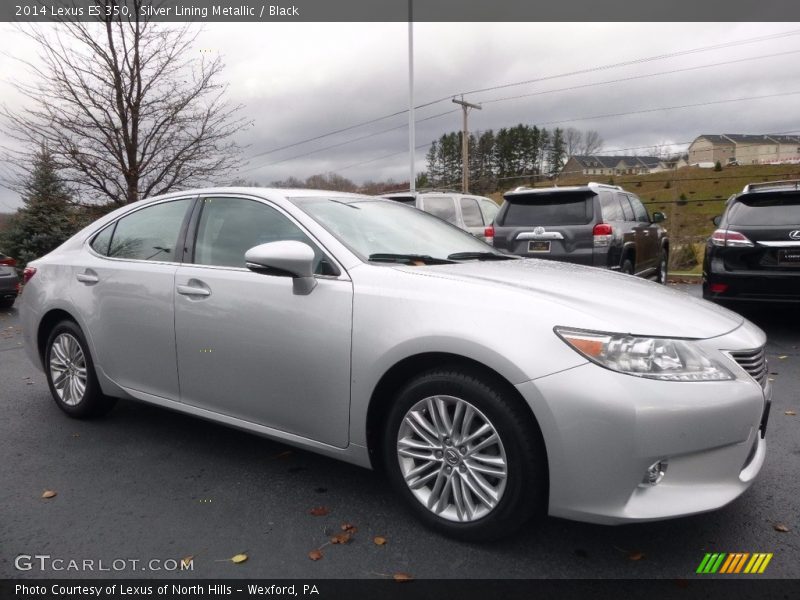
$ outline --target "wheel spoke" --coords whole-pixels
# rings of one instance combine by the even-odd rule
[[[485,439],[480,442],[469,450],[469,454],[475,453],[482,449],[486,448],[498,442],[499,438],[496,433],[493,433]]]
[[[406,477],[406,481],[411,489],[418,489],[422,487],[432,480],[433,478],[438,476],[441,471],[437,469],[434,469],[429,472],[423,475],[421,475],[415,478],[411,477],[408,474]],[[428,463],[428,465],[436,465],[436,463]]]
[[[478,478],[468,466],[465,474],[464,481],[476,498],[487,507],[492,508],[495,506],[495,500],[490,492],[485,489]]]
[[[464,439],[460,443],[464,445],[468,444],[474,440],[490,433],[494,430],[491,425],[487,423],[484,423],[474,432],[470,434]]]
[[[486,465],[476,463],[471,461],[476,457],[470,457],[465,463],[471,469],[476,472],[498,478],[505,478],[507,475],[505,467],[505,463],[501,461],[502,466],[498,467],[493,467]]]
[[[458,471],[453,471],[450,478],[451,484],[452,496],[455,504],[457,515],[460,520],[469,520],[470,516],[466,509],[466,508],[463,496],[461,478]]]
[[[434,510],[434,507],[440,499],[446,481],[446,477],[443,469],[438,472],[432,489],[431,490],[427,505],[429,509]]]
[[[446,434],[446,430],[441,422],[436,398],[431,397],[427,399],[428,414],[439,439],[443,438]]]
[[[436,434],[431,435],[428,430],[419,421],[415,413],[411,413],[411,415],[406,417],[405,421],[415,434],[429,445],[429,447],[438,447],[439,443]]]

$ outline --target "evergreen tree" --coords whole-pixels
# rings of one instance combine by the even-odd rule
[[[552,175],[556,175],[560,172],[564,164],[566,157],[566,149],[563,132],[560,128],[556,128],[553,132],[549,152],[549,169]]]
[[[12,218],[0,244],[4,252],[17,259],[19,268],[23,267],[29,262],[52,251],[81,228],[84,220],[72,208],[68,191],[65,185],[58,175],[57,166],[52,155],[44,145],[35,153],[31,171],[21,186],[21,194],[24,205]]]

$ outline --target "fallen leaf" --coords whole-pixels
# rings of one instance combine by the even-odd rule
[[[393,580],[401,582],[405,582],[413,580],[413,578],[410,574],[402,572],[400,572],[393,574]]]
[[[777,357],[779,358],[777,359],[781,360],[785,360],[787,357],[787,355],[782,355]]]
[[[343,523],[341,526],[341,530],[344,531],[354,531],[357,529],[356,528],[353,524],[349,523]]]
[[[792,410],[786,410],[784,414],[788,416],[796,416],[796,411]]]
[[[374,544],[381,546],[385,545],[387,541],[384,537],[380,536],[376,536],[373,540]]]
[[[778,531],[779,532],[788,532],[790,531],[788,526],[782,523],[775,523],[773,526],[774,530]]]
[[[193,555],[189,555],[187,556],[182,558],[181,561],[181,565],[191,565],[195,556]]]
[[[352,538],[352,534],[349,532],[345,532],[336,535],[331,538],[331,543],[338,544],[345,544],[349,542]]]
[[[242,563],[248,560],[248,556],[243,553],[241,553],[234,556],[230,559],[232,563],[238,564]]]
[[[643,553],[638,551],[634,551],[634,552],[629,553],[628,558],[633,561],[638,561],[644,558],[644,554]]]
[[[313,508],[308,512],[313,516],[324,516],[328,514],[329,514],[330,510],[326,507],[322,506],[318,506],[318,507]]]
[[[50,490],[45,490],[47,491],[44,491],[41,497],[45,499],[49,499],[54,497],[58,494],[54,491]]]
[[[313,561],[315,561],[319,560],[323,558],[323,553],[319,550],[313,550],[308,553],[308,558]]]

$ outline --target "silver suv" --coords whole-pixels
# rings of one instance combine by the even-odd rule
[[[385,193],[382,197],[408,204],[438,217],[486,241],[486,228],[491,226],[499,209],[497,203],[487,197],[465,194],[453,191],[424,191],[410,192]]]

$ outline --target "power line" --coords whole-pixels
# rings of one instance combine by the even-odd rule
[[[424,108],[448,100],[457,95],[477,93],[540,82],[549,80],[611,69],[698,53],[782,38],[800,34],[800,30],[792,30],[784,32],[708,46],[700,47],[664,54],[604,65],[517,82],[508,83],[475,90],[455,93],[415,106],[415,109]],[[388,114],[295,142],[254,154],[250,159],[257,158],[293,147],[342,133],[408,113],[408,108]]]
[[[483,104],[499,102],[517,99],[530,96],[535,96],[598,86],[669,74],[714,67],[792,54],[800,53],[800,49],[785,52],[746,58],[661,72],[639,75],[620,79],[597,82],[564,88],[539,91],[534,93],[516,96],[486,100]],[[245,173],[308,156],[312,154],[339,147],[402,129],[407,128],[406,124],[400,125],[320,148],[279,160],[241,169],[239,173]],[[415,121],[416,124],[451,114],[458,111],[450,110]]]

